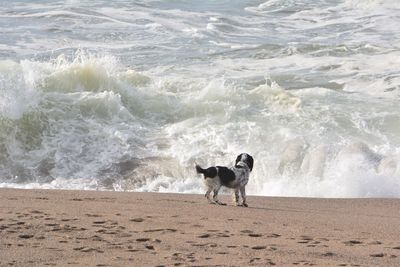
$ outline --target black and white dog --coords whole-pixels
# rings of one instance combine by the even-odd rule
[[[199,165],[196,165],[196,169],[197,173],[201,173],[204,175],[205,183],[208,189],[205,196],[211,204],[227,205],[217,199],[219,189],[223,186],[234,189],[234,201],[237,206],[242,206],[247,207],[245,188],[247,184],[249,179],[249,175],[253,168],[253,164],[254,162],[253,157],[246,153],[243,153],[237,156],[234,166],[230,168],[221,166],[210,167],[206,169],[201,168]],[[242,198],[242,205],[239,204],[239,190]],[[213,200],[210,199],[210,194],[213,190]]]

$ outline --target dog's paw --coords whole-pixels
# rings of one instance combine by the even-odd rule
[[[247,203],[243,203],[242,206],[244,207],[248,207],[248,204]]]
[[[225,203],[221,202],[217,200],[216,202],[215,200],[216,204],[221,205],[228,205]]]

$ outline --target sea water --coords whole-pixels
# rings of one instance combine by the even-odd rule
[[[248,194],[274,196],[348,197],[400,197],[400,2],[387,0],[348,0],[190,1],[104,1],[42,1],[21,0],[0,2],[0,187],[141,191],[203,193],[202,178],[195,173],[194,164],[231,166],[238,153],[247,152],[255,158],[255,164],[247,189]]]

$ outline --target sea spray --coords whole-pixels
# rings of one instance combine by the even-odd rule
[[[4,4],[0,9],[2,35],[0,41],[0,187],[81,189],[203,193],[202,179],[194,172],[194,164],[230,166],[238,153],[247,152],[255,158],[255,164],[247,190],[249,194],[291,196],[348,197],[400,197],[400,115],[397,102],[400,93],[398,7],[390,1],[294,1],[276,0],[259,3],[248,1],[232,1],[229,6],[222,2],[208,1],[188,4],[181,2],[136,2],[95,0],[71,5],[58,2],[41,4],[30,2]]]

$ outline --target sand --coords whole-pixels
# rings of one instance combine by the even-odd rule
[[[249,208],[232,206],[230,196],[221,196],[228,206],[209,205],[202,195],[81,191],[0,189],[0,266],[212,266],[400,266],[400,199],[324,199],[248,197]]]

